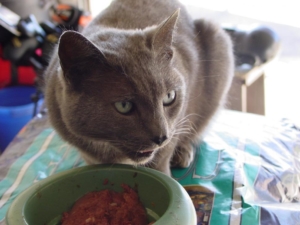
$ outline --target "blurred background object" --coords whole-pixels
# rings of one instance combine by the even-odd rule
[[[91,19],[90,13],[75,6],[54,1],[38,0],[26,0],[21,2],[17,1],[6,0],[0,2],[0,105],[0,153],[6,148],[9,143],[21,129],[28,122],[36,115],[42,104],[43,100],[42,86],[43,82],[43,72],[47,66],[53,50],[61,34],[65,30],[70,29],[80,31]]]

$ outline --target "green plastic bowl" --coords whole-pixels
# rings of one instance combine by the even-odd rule
[[[53,175],[33,185],[20,194],[14,201],[7,212],[6,219],[7,225],[59,225],[63,212],[69,211],[75,202],[86,193],[93,191],[99,191],[105,189],[110,189],[118,192],[122,191],[121,184],[124,183],[132,187],[137,187],[138,193],[141,201],[145,207],[150,221],[156,221],[154,225],[193,225],[197,224],[196,213],[192,202],[189,196],[183,187],[176,181],[162,173],[152,169],[141,167],[134,168],[128,165],[93,165],[73,169]]]

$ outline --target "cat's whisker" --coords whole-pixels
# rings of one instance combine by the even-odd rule
[[[186,134],[191,134],[187,132],[179,132],[181,133],[176,133],[173,135],[179,135],[177,136],[181,135]],[[188,137],[188,136],[187,135],[187,137]]]
[[[177,134],[185,132],[186,133],[190,133],[190,130],[188,129],[177,129],[173,131],[172,134]]]
[[[189,120],[188,120],[184,121],[184,122],[177,125],[176,125],[175,129],[182,128],[187,128],[190,126],[186,123],[189,123]]]
[[[196,128],[195,129],[195,125],[191,123],[190,128],[191,135],[192,134],[197,136],[198,132]]]
[[[190,132],[190,129],[178,129],[174,130],[175,133],[178,132],[176,133],[181,132]]]
[[[183,136],[191,142],[191,143],[195,141],[194,140],[190,135],[187,135]],[[181,138],[179,141],[181,141],[183,139]]]
[[[214,75],[204,76],[198,77],[195,79],[195,83],[199,83],[205,81],[207,81],[207,79],[218,78],[222,77],[222,76],[218,74],[219,75]]]
[[[177,128],[176,133],[183,132],[191,133],[191,129],[178,129]]]
[[[224,60],[221,59],[200,59],[200,62],[220,62]]]
[[[109,169],[112,169],[114,165],[118,164],[114,162],[112,163],[111,163],[109,167],[111,168]]]
[[[190,121],[188,121],[189,125],[188,124],[189,129],[190,129],[196,133],[197,133],[197,131],[196,127],[194,123]]]
[[[184,120],[179,121],[175,124],[176,128],[178,126],[180,126],[186,123],[188,119],[184,119]]]
[[[172,134],[175,135],[185,133],[190,134],[190,130],[174,130]]]
[[[179,120],[180,121],[187,120],[187,118],[192,116],[203,117],[200,115],[195,113],[192,113],[188,114]]]
[[[153,161],[147,162],[144,166],[145,168],[149,167],[150,168],[154,168],[158,165],[157,164],[155,160],[151,160]]]
[[[190,120],[186,120],[187,123],[189,123],[189,126],[188,124],[184,124],[184,125],[174,130],[174,134],[176,135],[183,134],[195,134],[196,136],[197,132],[194,126],[191,122]]]

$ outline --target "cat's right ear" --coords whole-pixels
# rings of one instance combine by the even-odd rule
[[[178,18],[180,13],[180,9],[178,9],[166,20],[159,25],[158,26],[152,40],[152,47],[156,53],[165,55],[168,58],[172,58],[173,53],[172,49],[172,45],[174,37],[176,30],[176,26]]]
[[[91,42],[78,32],[72,31],[65,31],[61,36],[59,41],[58,52],[61,67],[63,71],[64,77],[68,83],[72,84],[74,87],[78,87],[82,81],[87,75],[87,71],[93,68],[93,64],[100,64],[106,61],[104,56],[98,48]]]

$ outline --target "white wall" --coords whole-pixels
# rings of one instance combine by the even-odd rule
[[[299,27],[300,29],[300,19],[299,6],[300,0],[228,0],[224,1],[216,0],[203,1],[197,0],[178,0],[186,5],[190,5],[196,7],[204,8],[219,11],[228,11],[229,13],[263,21],[271,22]],[[97,15],[101,11],[108,6],[111,0],[89,0],[91,9],[92,15]]]
[[[111,3],[111,0],[89,0],[90,4],[90,9],[92,16],[95,16],[104,9]]]

